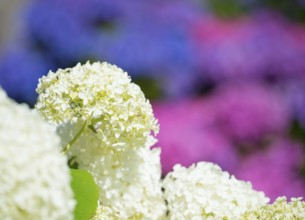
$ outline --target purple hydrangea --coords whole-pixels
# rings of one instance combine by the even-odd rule
[[[222,20],[212,17],[209,19],[205,19],[195,25],[193,31],[194,54],[199,54],[193,59],[197,59],[198,72],[205,75],[207,74],[215,80],[232,79],[259,79],[282,75],[290,77],[305,73],[305,64],[302,59],[305,55],[305,34],[304,27],[290,23],[279,16],[269,12],[241,18],[237,20]]]
[[[121,0],[111,2],[104,0],[73,1],[69,0],[60,1],[44,0],[40,1],[34,1],[28,6],[25,24],[29,32],[27,36],[28,44],[42,51],[43,57],[50,59],[59,67],[63,68],[88,59],[105,61],[116,64],[134,76],[147,77],[159,80],[166,94],[170,96],[182,96],[188,93],[194,82],[194,64],[190,34],[193,23],[201,18],[204,10],[202,2],[196,1],[189,3],[179,0],[172,0],[167,2],[159,1],[141,1],[133,0],[128,2]]]
[[[92,57],[92,53],[96,39],[96,34],[84,24],[82,22],[81,18],[74,16],[70,13],[68,13],[59,6],[52,4],[48,1],[38,1],[29,5],[26,15],[26,28],[27,32],[25,37],[28,41],[26,43],[32,47],[32,50],[40,50],[44,59],[52,59],[60,67],[64,67],[73,63]]]
[[[278,91],[282,98],[286,100],[291,109],[291,114],[296,121],[298,121],[305,129],[305,110],[304,112],[305,106],[305,75],[303,78],[299,79],[292,78],[284,83],[282,83],[279,87]]]
[[[81,1],[72,2],[71,0],[57,1],[44,0],[42,1],[36,1],[29,6],[27,20],[27,26],[31,34],[29,40],[37,41],[49,47],[48,53],[54,54],[55,57],[65,57],[65,59],[89,57],[94,57],[100,59],[107,59],[126,69],[136,73],[153,73],[158,74],[157,68],[162,68],[173,65],[172,63],[185,66],[190,60],[188,50],[188,30],[191,22],[200,16],[200,11],[190,4],[186,4],[179,1],[174,1],[170,3],[165,3],[150,1],[146,2],[132,1],[128,2],[120,0],[115,2],[90,0],[85,3]]]

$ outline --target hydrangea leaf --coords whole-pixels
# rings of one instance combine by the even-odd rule
[[[74,219],[77,220],[85,220],[89,219],[94,216],[95,213],[97,208],[98,203],[99,191],[98,187],[95,183],[93,178],[91,174],[84,170],[72,169],[70,169],[72,179],[71,184],[75,199],[77,203],[74,212]]]

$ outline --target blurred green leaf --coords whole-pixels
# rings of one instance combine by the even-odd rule
[[[95,183],[93,178],[90,173],[84,170],[72,169],[70,169],[72,179],[71,183],[72,191],[73,189],[75,199],[77,203],[75,208],[74,215],[74,219],[77,220],[87,220],[91,218],[95,215],[97,207],[99,194],[99,190],[97,185]]]
[[[138,76],[133,79],[133,82],[140,86],[141,89],[145,95],[145,97],[149,100],[154,100],[159,98],[163,96],[164,95],[162,91],[158,81],[157,80],[147,76],[148,74],[143,73],[143,75],[147,75],[145,76]]]
[[[239,16],[258,11],[266,10],[264,9],[275,11],[281,14],[287,18],[294,21],[305,22],[305,6],[303,2],[303,4],[298,0],[254,0],[250,1],[234,0],[207,0],[208,4],[211,9],[214,13],[220,17],[225,18],[235,18]]]
[[[305,143],[305,131],[303,127],[301,126],[299,122],[295,120],[291,125],[289,132],[290,137],[297,140],[302,141],[300,142]]]
[[[220,17],[227,18],[232,18],[242,15],[246,13],[247,8],[240,4],[235,0],[209,0],[208,2],[211,8],[214,12],[214,13]]]
[[[279,12],[284,15],[288,18],[292,20],[304,22],[305,20],[305,8],[303,4],[302,6],[298,0],[288,0],[290,1],[284,0],[264,0],[266,1],[261,1],[268,7]]]
[[[290,137],[303,143],[303,148],[304,150],[305,138],[305,131],[303,127],[302,128],[301,124],[296,120],[295,119],[291,125],[289,132]],[[303,177],[305,177],[305,157],[303,154],[303,161],[301,165],[298,170]]]

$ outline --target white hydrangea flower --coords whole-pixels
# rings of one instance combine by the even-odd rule
[[[145,97],[139,86],[131,82],[130,77],[121,69],[111,64],[96,62],[92,64],[88,62],[83,65],[79,64],[73,68],[61,69],[54,73],[50,71],[47,76],[42,77],[39,81],[37,91],[39,95],[36,107],[49,121],[58,125],[69,122],[73,123],[80,122],[85,126],[85,129],[89,128],[94,132],[98,134],[103,146],[118,148],[136,148],[142,146],[152,131],[157,133],[159,128],[157,121],[154,117],[150,103]]]
[[[168,203],[169,215],[169,219],[173,220],[192,219],[216,219],[238,219],[239,216],[246,211],[254,209],[267,203],[269,199],[265,197],[263,193],[254,191],[250,183],[237,180],[234,176],[230,177],[229,173],[222,171],[220,167],[214,164],[206,162],[201,162],[196,165],[198,166],[192,165],[191,167],[187,168],[177,165],[174,167],[174,171],[167,175],[163,182],[164,192],[164,197]]]
[[[74,162],[78,164],[78,168],[86,170],[91,173],[100,189],[100,195],[99,200],[103,206],[110,207],[113,213],[117,213],[118,219],[146,219],[152,220],[163,219],[166,212],[166,208],[165,203],[162,197],[161,182],[160,149],[156,149],[150,150],[149,147],[155,143],[155,139],[151,136],[143,147],[136,149],[117,150],[109,148],[101,148],[97,135],[89,130],[86,130],[78,139],[74,144],[67,152],[70,159],[75,158]],[[59,128],[58,132],[62,138],[63,144],[69,141],[77,130],[73,124],[70,128],[66,125]]]
[[[152,107],[138,86],[132,83],[127,73],[115,66],[105,63],[98,63],[79,65],[74,68],[59,70],[55,73],[51,72],[40,80],[37,90],[39,97],[36,107],[49,121],[58,125],[58,133],[62,139],[62,146],[73,146],[64,149],[70,160],[71,164],[76,163],[80,169],[84,169],[90,172],[100,189],[100,202],[102,207],[108,207],[121,219],[163,219],[166,209],[161,190],[161,182],[160,153],[158,149],[153,150],[149,149],[154,139],[151,132],[158,132],[159,127],[152,111]]]
[[[7,98],[6,94],[2,88],[0,86],[0,103],[8,103],[11,101]]]
[[[91,220],[119,220],[118,214],[114,212],[111,208],[104,206],[100,204],[99,204],[97,208],[95,216],[90,219]]]
[[[240,220],[268,220],[272,219],[281,220],[301,220],[305,219],[305,202],[301,200],[303,199],[301,198],[293,198],[292,197],[291,202],[287,203],[286,197],[280,197],[272,204],[265,205],[255,210],[249,211],[245,213],[241,216]]]
[[[60,153],[59,146],[59,139],[56,134],[54,128],[43,121],[37,112],[31,110],[25,105],[19,105],[8,99],[0,87],[0,115],[1,115],[0,128],[0,219],[5,220],[39,220],[43,219],[54,220],[66,220],[73,219],[74,200],[72,191],[70,187],[70,175],[67,165],[66,157]]]
[[[121,219],[123,218],[119,217],[119,213],[116,212],[111,208],[110,207],[99,204],[97,208],[95,216],[90,219],[91,220],[123,220]],[[139,215],[130,217],[126,220],[140,220],[144,219],[140,213]],[[164,220],[166,218],[162,219]]]

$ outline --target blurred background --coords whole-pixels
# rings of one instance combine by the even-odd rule
[[[164,176],[177,162],[186,166],[201,160],[214,162],[240,179],[251,181],[255,189],[262,190],[273,199],[281,195],[289,197],[305,197],[305,33],[305,0],[299,0],[166,0],[118,0],[114,1],[104,0],[2,0],[0,6],[0,84],[12,98],[19,102],[26,102],[33,107],[37,96],[35,90],[39,78],[50,70],[75,66],[77,62],[96,61],[106,61],[125,69],[139,85],[152,102],[155,113],[161,125],[158,144],[162,149],[161,157]]]

